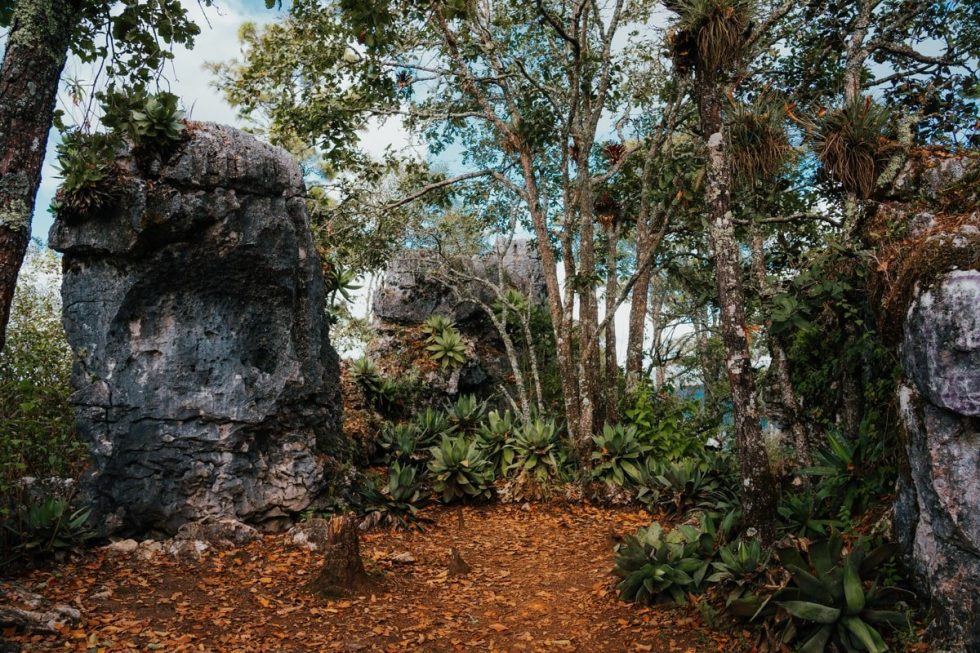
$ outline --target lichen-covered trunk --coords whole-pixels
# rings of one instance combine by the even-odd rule
[[[767,314],[766,323],[768,346],[780,393],[780,402],[792,436],[793,446],[796,452],[798,468],[810,467],[812,461],[807,430],[801,419],[799,402],[792,379],[787,355],[780,339],[772,333],[771,320]],[[773,293],[766,274],[764,240],[761,231],[754,229],[752,236],[753,265],[761,298],[766,302],[771,301]]]
[[[605,331],[605,356],[606,360],[605,385],[605,420],[611,423],[618,421],[618,379],[619,371],[617,357],[617,347],[615,318],[608,321]],[[607,257],[607,279],[605,293],[605,316],[616,311],[616,298],[618,294],[617,265],[617,255],[619,232],[618,225],[614,222],[608,230]]]
[[[0,350],[4,348],[7,324],[18,274],[29,243],[34,204],[41,177],[41,170],[53,117],[58,87],[78,13],[74,2],[66,0],[24,0],[16,4],[0,72]]]
[[[643,373],[643,348],[646,322],[647,302],[652,273],[652,269],[648,268],[639,273],[632,291],[628,321],[628,332],[625,365],[626,395],[630,396],[635,393],[642,379]]]
[[[697,91],[700,122],[708,153],[706,203],[709,214],[709,239],[713,250],[717,288],[721,317],[721,331],[726,353],[726,365],[733,407],[733,424],[742,485],[743,513],[746,527],[756,529],[764,542],[771,542],[775,539],[774,518],[776,511],[776,488],[762,439],[751,360],[745,326],[745,299],[740,277],[739,249],[730,208],[732,179],[721,114],[722,89],[714,80],[698,79]]]
[[[592,443],[591,437],[597,428],[597,414],[601,408],[600,387],[601,362],[599,349],[598,314],[598,303],[593,280],[596,274],[594,208],[594,195],[589,176],[588,145],[583,139],[577,139],[576,144],[578,148],[577,166],[580,179],[577,189],[579,216],[579,279],[585,280],[579,288],[579,339],[581,351],[579,357],[580,399],[580,426],[577,442],[584,461],[588,464]]]

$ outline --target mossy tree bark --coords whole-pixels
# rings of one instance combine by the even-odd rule
[[[754,377],[746,329],[745,298],[741,282],[739,251],[731,208],[732,171],[725,139],[721,108],[724,97],[722,86],[711,74],[700,75],[695,86],[701,129],[707,148],[706,203],[709,215],[709,238],[713,251],[717,290],[720,307],[722,339],[725,347],[727,375],[729,380],[733,407],[733,424],[742,485],[743,513],[746,527],[756,529],[764,543],[775,540],[776,487],[763,443],[756,397]]]
[[[5,343],[6,329],[18,273],[29,243],[34,204],[38,188],[60,80],[79,12],[78,4],[70,0],[24,0],[16,3],[0,73],[0,351]]]

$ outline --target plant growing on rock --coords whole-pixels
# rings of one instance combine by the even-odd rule
[[[478,499],[488,499],[492,497],[493,468],[475,441],[468,441],[462,437],[452,437],[444,435],[440,445],[430,448],[432,459],[427,466],[433,475],[433,489],[440,494],[443,502],[449,503],[455,500]]]
[[[56,149],[57,163],[62,181],[52,205],[52,212],[63,219],[81,218],[86,217],[111,205],[118,193],[116,189],[117,170],[115,164],[115,157],[120,143],[109,134],[87,134],[76,130],[65,134]]]
[[[433,315],[426,319],[422,327],[422,332],[427,335],[427,340],[430,344],[435,342],[435,337],[455,328],[453,321],[445,316],[437,315]]]
[[[432,336],[432,343],[426,347],[433,361],[440,364],[444,369],[459,366],[466,362],[466,347],[461,334],[453,328]]]
[[[380,391],[383,381],[381,376],[375,364],[368,357],[363,357],[358,359],[352,364],[351,371],[352,376],[365,393],[373,398]]]
[[[592,477],[597,480],[619,486],[642,483],[644,479],[643,457],[652,448],[639,440],[635,426],[612,425],[606,424],[603,429],[603,433],[592,437],[594,444],[592,455]]]

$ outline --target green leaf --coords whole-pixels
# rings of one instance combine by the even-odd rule
[[[854,555],[848,557],[845,563],[843,585],[848,614],[854,615],[864,609],[866,600],[863,585],[858,570],[858,562]]]
[[[888,649],[875,629],[865,624],[859,617],[845,617],[842,621],[845,627],[853,634],[869,653],[882,653]]]
[[[823,624],[833,624],[840,618],[841,610],[823,605],[805,601],[777,601],[777,604],[785,609],[792,615],[805,620]]]

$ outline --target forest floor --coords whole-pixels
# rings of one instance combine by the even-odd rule
[[[147,560],[98,548],[76,559],[20,579],[21,583],[51,599],[81,607],[85,617],[80,627],[51,636],[4,633],[27,651],[416,651],[533,651],[731,653],[749,650],[748,633],[715,631],[704,625],[695,606],[636,606],[618,600],[612,568],[614,538],[650,522],[650,515],[640,510],[598,508],[586,505],[532,504],[528,510],[515,505],[430,509],[424,514],[434,521],[422,531],[378,530],[362,534],[362,554],[367,568],[378,578],[378,589],[367,595],[334,600],[312,595],[305,588],[323,563],[318,554],[293,544],[286,535],[269,535],[239,548],[207,551],[198,559],[178,560],[163,554]],[[456,548],[472,569],[464,576],[449,575],[450,549]],[[394,557],[408,552],[415,562],[397,562]]]

